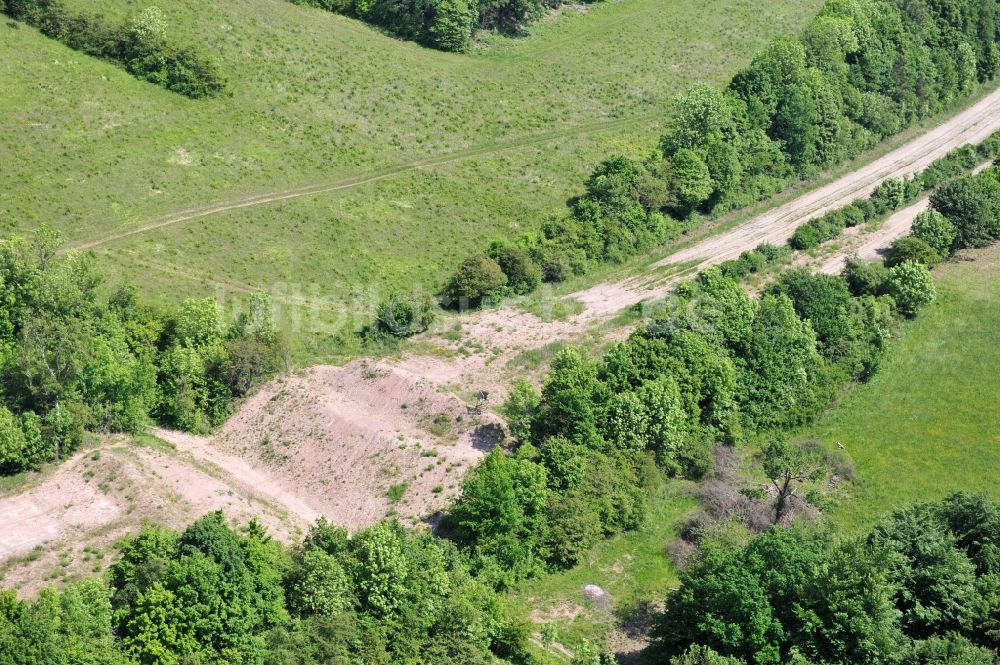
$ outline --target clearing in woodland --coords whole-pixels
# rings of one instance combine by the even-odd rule
[[[996,371],[1000,364],[1000,248],[968,251],[936,269],[938,299],[914,322],[875,376],[852,393],[808,430],[806,436],[834,444],[841,443],[857,467],[853,496],[834,509],[834,519],[852,531],[862,531],[887,512],[913,502],[938,500],[953,491],[984,491],[996,498],[1000,493],[996,470],[1000,468],[1000,433],[997,428],[1000,381]]]

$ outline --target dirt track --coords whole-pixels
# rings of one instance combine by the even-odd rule
[[[885,178],[911,176],[957,147],[980,142],[1000,128],[1000,89],[937,127],[854,172],[754,218],[736,228],[701,240],[650,265],[648,271],[618,282],[598,284],[566,296],[582,304],[582,312],[561,321],[545,321],[512,305],[478,312],[461,318],[461,339],[448,341],[433,339],[435,343],[451,351],[470,345],[490,349],[491,355],[477,354],[453,357],[418,355],[403,358],[397,366],[435,379],[443,385],[457,384],[469,387],[488,387],[501,396],[515,373],[506,364],[520,354],[540,349],[553,342],[584,338],[588,331],[639,302],[657,300],[669,294],[678,282],[700,270],[738,256],[764,242],[783,244],[800,224],[868,194]],[[846,243],[838,252],[826,257],[827,265],[815,266],[816,270],[837,271],[847,256],[856,252],[871,259],[909,229],[913,219],[927,204],[926,199],[893,215],[874,234],[858,236],[856,244]],[[666,278],[657,269],[678,268]]]
[[[477,146],[466,149],[413,161],[336,180],[266,193],[189,209],[134,227],[75,244],[69,249],[78,250],[93,249],[114,241],[231,211],[348,189],[385,180],[411,171],[497,153],[509,150],[547,143],[566,137],[601,132],[651,121],[663,114],[650,113],[624,119],[601,121],[561,130],[543,133],[502,143]]]
[[[694,271],[731,259],[763,242],[778,244],[785,242],[799,224],[869,194],[883,180],[889,177],[907,177],[925,169],[930,163],[962,145],[979,143],[1000,128],[1000,90],[997,90],[967,109],[935,128],[877,160],[829,184],[819,188],[731,230],[704,240],[688,248],[672,254],[655,263],[653,267],[696,261]]]

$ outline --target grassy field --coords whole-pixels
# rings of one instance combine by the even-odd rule
[[[857,483],[832,514],[835,521],[855,533],[894,508],[914,502],[934,500],[956,490],[985,491],[1000,498],[1000,357],[1000,246],[970,254],[976,260],[952,262],[937,269],[938,301],[906,328],[904,336],[891,351],[883,367],[871,381],[850,393],[845,400],[822,418],[806,435],[831,443],[842,442],[856,466]]]
[[[317,301],[352,299],[370,291],[422,283],[436,287],[461,256],[493,236],[512,236],[534,228],[547,215],[560,212],[597,160],[613,152],[640,154],[654,146],[665,105],[694,81],[722,81],[774,35],[798,32],[822,1],[708,0],[702,3],[655,0],[609,0],[542,21],[523,39],[490,38],[471,55],[445,54],[390,38],[359,22],[278,0],[224,0],[209,3],[159,0],[173,35],[202,43],[219,58],[230,79],[231,96],[196,102],[134,79],[113,65],[78,54],[22,25],[0,23],[0,153],[5,185],[0,195],[0,228],[5,234],[52,223],[74,244],[106,240],[184,211],[303,186],[345,184],[335,191],[223,213],[102,243],[99,255],[112,270],[129,277],[155,297],[172,300],[188,294],[263,287],[305,294]],[[69,4],[121,16],[147,4],[122,0],[70,0]]]

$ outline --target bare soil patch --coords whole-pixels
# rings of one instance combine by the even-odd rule
[[[352,529],[372,524],[392,511],[414,522],[441,509],[456,495],[462,474],[484,453],[503,440],[502,422],[490,413],[475,414],[469,404],[448,390],[447,376],[433,378],[418,365],[398,366],[381,362],[357,361],[342,367],[316,366],[299,375],[273,381],[248,400],[211,443],[218,448],[237,455],[256,469],[262,469],[272,480],[256,487],[272,496],[284,491],[302,500],[332,521]],[[400,497],[397,501],[389,496],[392,488]]]
[[[46,584],[60,584],[104,569],[112,560],[112,546],[120,538],[139,529],[146,520],[179,529],[208,512],[222,509],[233,525],[244,525],[255,516],[276,537],[288,541],[301,532],[307,523],[245,487],[228,483],[211,462],[183,451],[139,445],[119,436],[76,454],[29,490],[0,498],[0,522],[6,527],[0,531],[0,574],[6,587],[14,588],[21,596],[32,596]]]

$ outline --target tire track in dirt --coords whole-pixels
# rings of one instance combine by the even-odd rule
[[[249,496],[257,496],[286,511],[300,522],[307,525],[313,523],[321,514],[298,496],[284,487],[266,472],[254,468],[244,460],[210,444],[208,439],[183,432],[155,427],[150,432],[155,436],[175,446],[178,451],[191,455],[198,462],[213,466],[216,470],[215,476],[221,479],[231,486],[240,489]]]
[[[563,138],[595,133],[650,122],[664,115],[661,111],[623,119],[595,122],[518,139],[509,142],[476,147],[417,160],[356,175],[338,180],[271,192],[243,198],[180,211],[132,229],[112,233],[90,240],[70,245],[69,250],[86,250],[96,248],[111,242],[231,211],[349,189],[377,182],[421,169],[551,142]]]
[[[730,259],[763,242],[781,243],[785,241],[800,224],[870,193],[880,182],[889,177],[905,177],[915,174],[952,150],[963,145],[978,143],[1000,128],[1000,89],[991,93],[969,108],[910,142],[852,173],[764,214],[734,229],[714,236],[664,258],[653,264],[654,268],[694,261],[693,272]]]
[[[678,282],[705,268],[735,257],[763,242],[784,243],[799,225],[834,208],[842,206],[869,192],[885,178],[907,176],[919,171],[951,150],[966,144],[979,142],[1000,128],[1000,90],[996,90],[937,127],[855,171],[761,215],[733,229],[705,238],[650,265],[646,271],[619,281],[598,284],[565,296],[583,304],[583,311],[563,320],[547,321],[521,309],[514,303],[504,307],[476,312],[461,319],[462,338],[457,341],[434,340],[451,352],[469,344],[491,349],[494,354],[488,361],[475,355],[464,357],[454,355],[443,360],[425,355],[406,355],[397,365],[434,377],[444,385],[469,383],[491,387],[499,396],[503,394],[511,376],[504,366],[519,354],[542,348],[556,341],[569,342],[584,338],[588,331],[638,303],[660,299],[670,294]],[[901,224],[898,219],[889,225],[898,234],[904,233],[911,219]]]

